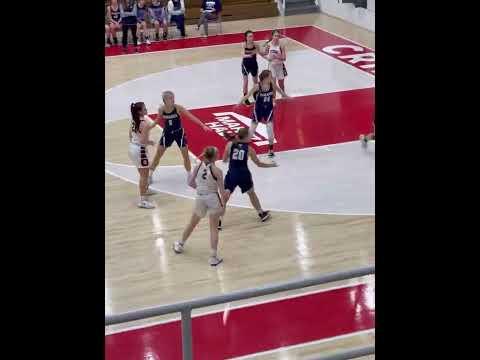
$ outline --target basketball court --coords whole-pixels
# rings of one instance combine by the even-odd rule
[[[186,27],[190,38],[142,45],[140,53],[123,55],[115,48],[106,49],[105,130],[105,198],[106,212],[105,307],[107,315],[202,297],[374,264],[375,143],[363,149],[358,141],[359,134],[371,132],[374,109],[375,67],[374,33],[323,14],[309,14],[223,23],[223,34],[200,38],[192,27]],[[128,157],[129,106],[131,102],[144,101],[151,117],[155,118],[163,90],[172,90],[176,95],[176,102],[186,107],[214,131],[206,132],[188,119],[183,119],[193,166],[205,146],[214,144],[222,153],[226,143],[222,131],[250,126],[253,108],[238,104],[241,97],[240,46],[246,28],[255,31],[255,42],[268,40],[272,29],[279,29],[287,50],[286,93],[293,98],[277,100],[274,124],[277,168],[263,169],[250,164],[256,190],[263,207],[272,211],[272,219],[260,223],[247,198],[238,191],[232,196],[220,235],[219,252],[225,262],[215,268],[208,266],[209,244],[208,221],[204,220],[193,233],[184,254],[176,255],[172,250],[172,242],[179,239],[190,217],[195,192],[186,186],[186,174],[178,147],[174,145],[165,152],[151,187],[159,192],[150,198],[157,206],[153,211],[136,207],[138,174]],[[196,359],[306,359],[315,354],[374,343],[375,322],[374,277],[356,279],[194,311],[193,334]],[[180,323],[176,315],[106,328],[106,357],[110,360],[143,359],[179,359],[181,355]],[[268,144],[265,126],[260,125],[251,144],[262,158],[266,157]],[[160,128],[153,131],[153,139],[158,140],[162,132]],[[260,71],[267,67],[266,61],[258,58]]]

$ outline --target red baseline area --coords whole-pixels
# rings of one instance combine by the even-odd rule
[[[234,309],[193,317],[192,322],[194,359],[203,360],[221,360],[270,350],[334,337],[375,328],[374,287],[371,283],[352,286]],[[109,335],[105,339],[105,348],[106,360],[131,360],[135,359],[162,360],[178,360],[182,359],[181,346],[181,326],[179,320],[153,326]]]

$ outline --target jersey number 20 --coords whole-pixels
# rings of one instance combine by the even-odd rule
[[[243,160],[245,155],[245,151],[243,150],[234,149],[233,152],[232,159],[235,160]]]

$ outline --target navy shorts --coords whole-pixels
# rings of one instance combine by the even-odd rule
[[[184,128],[173,131],[163,132],[161,139],[160,137],[159,145],[161,145],[165,147],[166,148],[170,147],[174,141],[176,142],[179,148],[181,148],[187,146],[187,137],[186,137],[184,129],[182,129]]]
[[[242,73],[244,76],[248,76],[249,72],[252,76],[252,77],[256,77],[258,74],[258,64],[255,60],[255,62],[248,62],[242,61],[241,68]]]
[[[232,194],[238,185],[240,187],[242,194],[253,188],[253,183],[251,174],[249,170],[228,170],[224,180],[224,184],[225,190],[229,190]]]
[[[269,108],[266,108],[254,109],[253,113],[253,117],[252,121],[256,123],[261,122],[268,122],[273,121],[273,107]]]

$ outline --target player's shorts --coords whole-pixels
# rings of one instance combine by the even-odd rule
[[[272,77],[277,78],[275,79],[283,80],[288,74],[284,63],[274,63],[270,62],[268,68],[272,73]]]
[[[246,76],[250,73],[252,77],[256,77],[258,74],[258,64],[256,61],[252,62],[248,62],[242,61],[241,66],[241,70],[243,75]]]
[[[253,188],[253,183],[251,174],[249,170],[242,170],[229,170],[228,171],[225,177],[224,184],[225,190],[229,190],[232,194],[238,185],[240,188],[242,193],[246,192]]]
[[[129,143],[129,156],[134,165],[138,168],[147,168],[151,165],[150,164],[147,151],[146,146],[138,144],[133,143]]]
[[[204,195],[197,195],[195,201],[194,209],[194,213],[201,218],[205,217],[206,214],[210,215],[221,214],[224,209],[222,202],[218,193],[211,193]]]
[[[253,116],[252,122],[256,123],[260,122],[264,122],[267,123],[271,121],[273,121],[273,107],[264,108],[260,107],[259,109],[255,108],[254,107],[253,114],[252,118]]]
[[[168,131],[166,132],[164,131],[160,139],[159,144],[160,145],[165,147],[166,148],[170,147],[174,141],[176,142],[179,148],[181,148],[187,146],[187,138],[185,134],[185,132],[183,128],[173,131]]]

